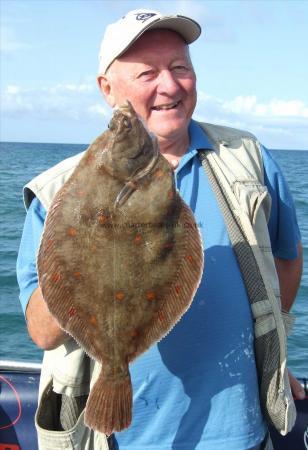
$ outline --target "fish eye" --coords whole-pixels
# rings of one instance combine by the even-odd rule
[[[124,118],[123,123],[125,127],[129,130],[133,127],[132,126],[131,122],[128,118]]]
[[[112,118],[108,124],[108,129],[111,131],[113,131],[115,127],[114,121]]]

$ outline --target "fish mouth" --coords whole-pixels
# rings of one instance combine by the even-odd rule
[[[158,111],[164,111],[172,109],[174,109],[180,104],[181,100],[179,100],[176,102],[165,104],[158,105],[151,107],[151,110]]]
[[[132,118],[133,116],[133,109],[131,103],[129,101],[125,101],[127,102],[123,104],[118,107],[118,111],[129,118]]]
[[[113,116],[110,121],[108,125],[109,130],[115,134],[120,133],[123,131],[129,131],[132,129],[132,125],[131,120],[135,117],[135,113],[131,104],[128,100],[125,103],[115,108]]]

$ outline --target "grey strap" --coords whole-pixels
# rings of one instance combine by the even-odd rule
[[[199,157],[222,212],[229,236],[232,245],[240,268],[242,273],[243,279],[251,305],[257,302],[265,301],[267,298],[267,292],[256,260],[250,245],[247,240],[244,232],[238,219],[234,214],[230,206],[230,201],[228,201],[227,195],[220,184],[205,151],[199,151]]]

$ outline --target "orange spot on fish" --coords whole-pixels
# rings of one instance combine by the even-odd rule
[[[97,217],[98,221],[101,225],[105,224],[108,220],[108,217],[103,214],[99,214]]]
[[[75,278],[79,279],[81,276],[81,272],[77,271],[75,272],[73,273],[75,274],[73,274]]]
[[[191,255],[187,255],[186,258],[187,261],[191,263],[193,262],[193,257]]]
[[[158,169],[155,173],[155,176],[158,177],[158,178],[163,176],[164,174],[164,173],[162,169]]]
[[[181,289],[179,285],[176,285],[175,288],[176,293],[179,294],[181,290]]]
[[[77,234],[77,230],[73,227],[69,227],[67,231],[67,234],[71,237],[75,237]]]
[[[185,228],[188,228],[193,229],[194,227],[194,225],[193,224],[189,222],[185,222],[184,225]]]
[[[90,324],[94,326],[97,326],[97,317],[94,315],[90,315],[89,320]]]
[[[85,196],[85,192],[81,190],[77,190],[76,192],[76,196],[80,198],[84,197]]]
[[[125,295],[123,291],[120,291],[116,292],[115,296],[116,300],[122,301],[124,299]]]
[[[142,238],[141,234],[137,234],[135,237],[134,241],[136,244],[140,244],[142,242]]]
[[[137,337],[139,334],[138,330],[134,329],[135,330],[131,330],[130,335],[133,337]]]
[[[160,321],[164,321],[165,319],[165,318],[164,314],[160,311],[158,313],[158,317]]]
[[[75,307],[70,307],[68,312],[69,316],[69,317],[73,317],[76,313],[77,311]]]
[[[168,193],[169,194],[167,194],[169,199],[173,199],[174,197],[174,193],[171,189]]]
[[[96,252],[97,248],[97,246],[93,245],[92,246],[91,244],[90,249],[92,252]]]
[[[46,242],[48,243],[46,244],[48,249],[52,247],[54,243],[54,240],[50,239]]]
[[[59,282],[61,279],[61,274],[57,272],[58,273],[54,273],[51,277],[51,280],[55,283]]]
[[[90,152],[86,160],[87,165],[88,164],[91,164],[94,160],[95,159],[93,154],[91,153]]]
[[[156,296],[154,291],[147,291],[146,294],[147,300],[151,301],[154,300],[155,300]]]

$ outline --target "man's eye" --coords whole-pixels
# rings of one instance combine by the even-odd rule
[[[183,65],[176,65],[178,66],[174,66],[172,69],[174,72],[179,73],[184,73],[188,71],[188,67],[187,67]]]
[[[138,78],[143,79],[148,79],[154,77],[155,73],[154,70],[146,70],[148,71],[141,72],[138,76]]]

